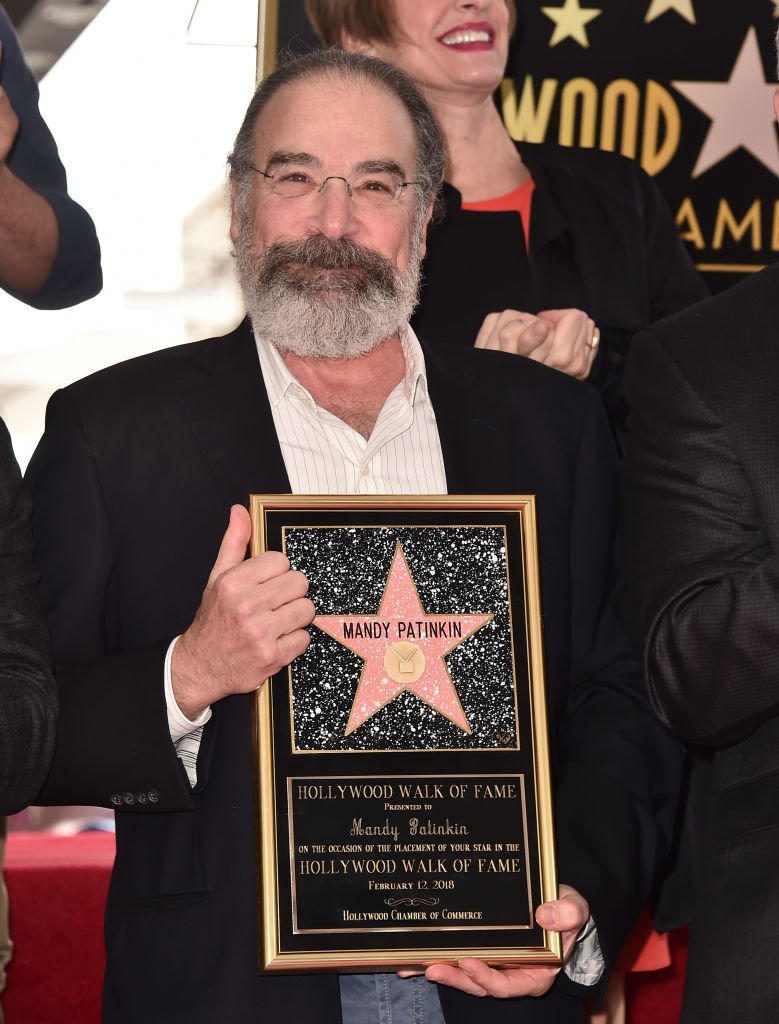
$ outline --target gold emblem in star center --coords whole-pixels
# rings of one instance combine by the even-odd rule
[[[424,654],[415,643],[400,641],[391,645],[387,650],[384,656],[383,663],[388,675],[397,683],[409,684],[417,681],[422,675],[425,669],[426,662]]]

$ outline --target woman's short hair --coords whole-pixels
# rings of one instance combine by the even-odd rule
[[[391,44],[397,41],[399,36],[392,0],[305,0],[306,12],[316,33],[325,46],[341,45],[346,36],[360,43],[369,43],[375,42]],[[505,0],[510,16],[510,32],[515,28],[516,12],[515,0]]]

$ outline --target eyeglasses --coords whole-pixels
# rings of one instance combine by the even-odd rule
[[[408,186],[422,184],[417,181],[400,181],[397,175],[388,171],[359,172],[349,177],[331,175],[322,180],[315,179],[304,169],[286,167],[275,175],[249,164],[251,169],[265,178],[270,191],[284,199],[294,199],[321,194],[330,180],[340,180],[344,182],[348,197],[362,206],[371,207],[390,206],[397,202]]]

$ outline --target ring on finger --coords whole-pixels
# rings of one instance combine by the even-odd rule
[[[592,336],[588,344],[589,349],[594,352],[598,348],[600,341],[600,330],[596,327],[593,332]]]

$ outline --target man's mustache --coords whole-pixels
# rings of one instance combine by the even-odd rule
[[[352,283],[370,284],[391,292],[398,287],[398,275],[393,264],[381,254],[346,238],[332,239],[319,234],[304,239],[286,240],[273,243],[264,250],[260,257],[260,273],[270,279],[280,273],[291,283],[296,282],[295,274],[283,273],[292,268],[309,268],[313,270],[347,271],[342,280]],[[340,278],[330,279],[330,285],[336,284]]]

